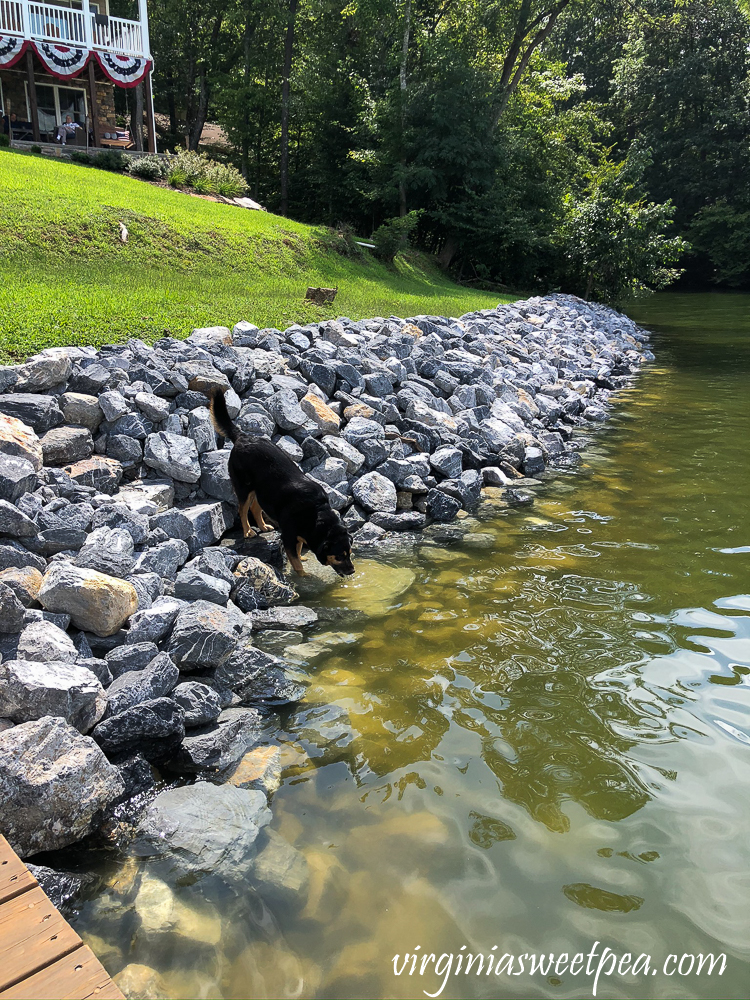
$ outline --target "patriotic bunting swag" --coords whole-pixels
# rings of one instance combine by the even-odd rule
[[[8,68],[12,66],[19,60],[26,50],[27,42],[23,39],[15,37],[0,35],[0,68]]]
[[[151,68],[150,60],[133,56],[98,51],[94,54],[104,73],[112,82],[121,87],[129,88],[135,86],[142,81]]]
[[[127,88],[134,87],[143,80],[151,69],[152,64],[150,60],[140,57],[108,52],[91,52],[84,48],[55,43],[39,41],[28,42],[20,38],[0,34],[0,69],[11,67],[21,58],[30,45],[48,72],[60,79],[71,79],[79,75],[91,59],[96,59],[106,77],[117,86]]]
[[[68,79],[76,76],[85,68],[90,54],[87,49],[46,42],[33,42],[32,44],[40,60],[48,71],[55,76],[62,79]]]

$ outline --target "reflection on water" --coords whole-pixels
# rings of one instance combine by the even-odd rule
[[[307,865],[305,888],[234,886],[209,877],[191,885],[168,885],[158,863],[106,858],[107,891],[85,905],[76,923],[111,971],[139,963],[161,974],[157,987],[172,996],[408,997],[439,989],[440,977],[394,976],[393,955],[459,953],[588,952],[595,940],[617,951],[652,955],[659,973],[600,980],[598,996],[746,997],[750,980],[750,685],[749,480],[745,448],[750,412],[746,383],[750,346],[743,296],[660,296],[632,311],[657,329],[657,361],[622,398],[618,415],[590,441],[579,470],[559,474],[537,488],[534,507],[515,508],[484,502],[463,545],[433,537],[384,566],[369,562],[358,577],[319,597],[333,619],[294,652],[310,682],[306,701],[282,718],[286,778],[274,801],[273,833],[302,853]],[[448,976],[443,997],[590,996],[590,984],[567,975],[482,976]],[[724,976],[664,976],[660,968],[668,953],[727,955]]]

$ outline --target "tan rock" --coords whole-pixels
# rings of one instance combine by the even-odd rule
[[[324,434],[336,434],[340,427],[340,420],[336,413],[319,397],[313,393],[307,393],[300,401],[300,406],[304,413],[321,429]]]
[[[41,443],[34,430],[17,418],[0,414],[0,454],[23,458],[31,462],[35,471],[39,471],[43,464],[43,457]]]
[[[113,980],[124,995],[131,1000],[160,1000],[169,996],[166,985],[159,974],[153,969],[142,964],[131,963],[119,972]]]
[[[246,753],[227,782],[241,788],[258,789],[265,792],[268,797],[279,788],[281,781],[281,749],[276,746],[265,746],[256,748]]]
[[[121,464],[114,459],[101,456],[95,456],[65,467],[64,471],[75,481],[82,485],[92,486],[99,491],[108,494],[114,494],[122,478],[123,470]]]
[[[0,583],[6,584],[15,594],[18,599],[27,609],[37,602],[43,578],[41,572],[33,567],[17,568],[12,567],[0,572]]]
[[[192,897],[189,903],[177,896],[167,884],[149,873],[144,872],[135,902],[136,913],[142,919],[136,934],[136,944],[153,945],[166,936],[181,938],[193,946],[218,947],[222,938],[221,920],[215,909]]]
[[[343,414],[347,422],[356,417],[361,417],[365,419],[377,419],[376,415],[377,411],[365,403],[356,403],[348,406],[344,409]]]
[[[47,611],[70,613],[72,622],[76,627],[103,637],[114,634],[138,608],[138,597],[135,588],[126,581],[89,569],[60,562],[51,565],[45,574],[39,594],[39,601]]]
[[[401,328],[401,333],[409,335],[417,339],[423,335],[421,329],[414,324],[407,323]]]

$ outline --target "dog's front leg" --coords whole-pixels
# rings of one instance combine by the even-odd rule
[[[292,567],[299,576],[307,576],[305,569],[297,554],[290,547],[285,545],[286,554]]]

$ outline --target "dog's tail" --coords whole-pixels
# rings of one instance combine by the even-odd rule
[[[211,393],[210,408],[210,412],[214,426],[219,434],[233,442],[235,442],[240,432],[233,423],[228,412],[224,396],[224,391],[220,389],[216,389]]]

